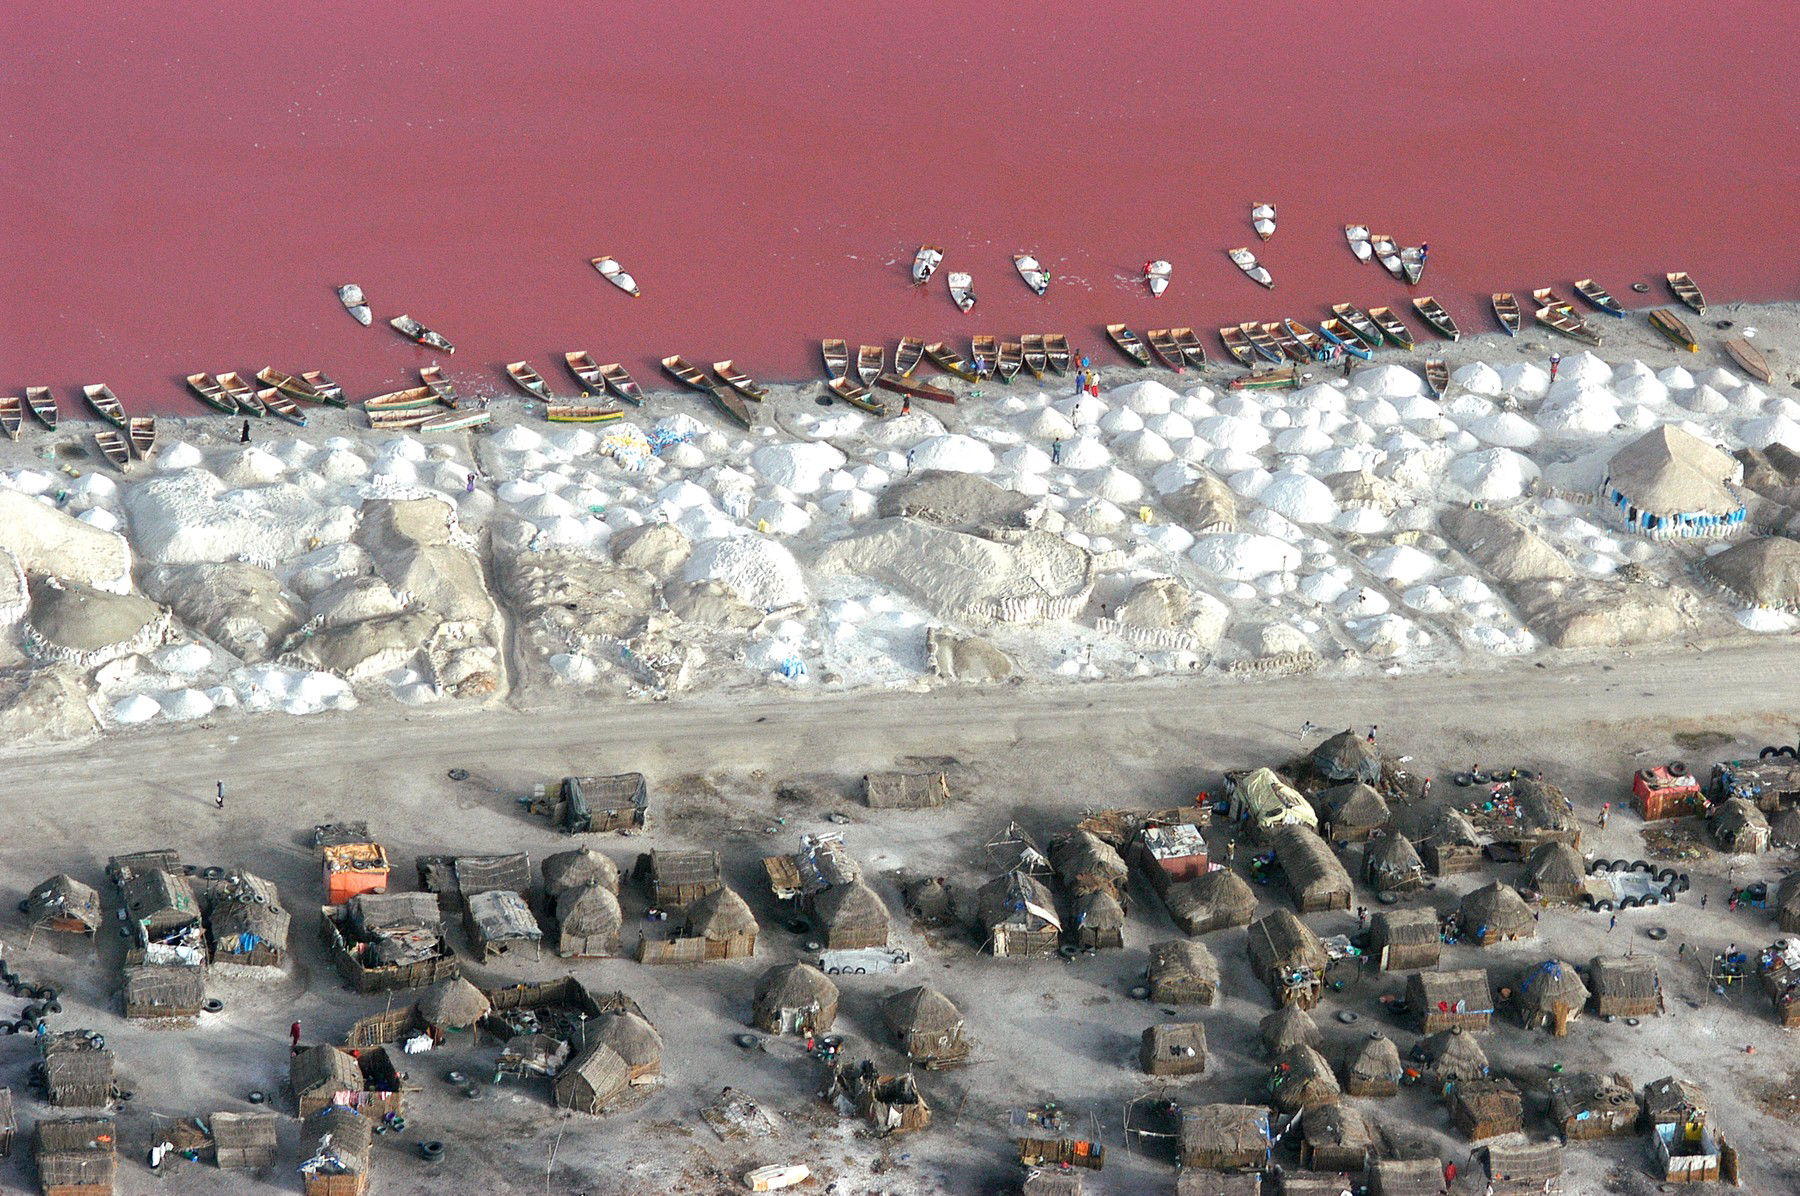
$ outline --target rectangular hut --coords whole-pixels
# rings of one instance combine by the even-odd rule
[[[274,1112],[258,1112],[245,1113],[217,1112],[210,1119],[217,1164],[222,1170],[251,1170],[273,1166],[278,1153],[277,1116]]]
[[[1279,909],[1249,926],[1247,948],[1254,972],[1268,989],[1278,1007],[1293,1006],[1303,1009],[1314,1008],[1322,998],[1329,959],[1317,935],[1289,911]]]
[[[1382,1140],[1375,1123],[1357,1107],[1340,1103],[1329,1103],[1308,1108],[1301,1117],[1300,1157],[1302,1165],[1309,1170],[1335,1172],[1364,1172],[1381,1147]]]
[[[643,828],[647,825],[648,791],[646,777],[639,772],[607,776],[572,776],[563,778],[556,788],[556,798],[547,811],[553,824],[569,834],[601,833]]]
[[[1059,1165],[1051,1169],[1028,1168],[1020,1186],[1020,1196],[1083,1196],[1084,1190],[1083,1172],[1069,1165]]]
[[[1550,1116],[1566,1142],[1635,1133],[1641,1110],[1636,1091],[1626,1076],[1595,1073],[1563,1073],[1550,1076],[1547,1082],[1550,1099]]]
[[[1062,928],[1053,897],[1046,886],[1034,876],[1022,871],[1011,871],[983,886],[977,892],[978,927],[985,936],[983,946],[992,956],[1008,958],[1047,958],[1055,955],[1060,945]]]
[[[1707,785],[1707,794],[1718,804],[1737,798],[1746,800],[1765,813],[1772,813],[1786,806],[1800,803],[1800,760],[1790,757],[1775,756],[1752,760],[1726,761],[1713,766]]]
[[[425,893],[366,893],[353,896],[345,906],[324,907],[321,912],[321,939],[327,953],[345,980],[358,992],[370,993],[428,986],[459,975],[459,964],[446,941],[437,898]]]
[[[1772,829],[1764,813],[1745,798],[1731,798],[1715,809],[1708,817],[1708,827],[1720,851],[1732,854],[1754,854],[1770,850]]]
[[[1687,1124],[1660,1124],[1653,1127],[1655,1152],[1664,1183],[1702,1183],[1736,1179],[1736,1153],[1718,1133],[1703,1123]]]
[[[364,1196],[368,1189],[373,1139],[373,1123],[350,1109],[333,1105],[305,1117],[301,1129],[301,1151],[310,1153],[299,1165],[305,1196]]]
[[[1208,1168],[1218,1170],[1261,1170],[1268,1166],[1273,1143],[1270,1111],[1267,1107],[1236,1104],[1209,1104],[1183,1107],[1181,1111],[1179,1149],[1181,1165],[1185,1168]]]
[[[53,1033],[40,1038],[47,1102],[58,1108],[110,1108],[115,1098],[115,1064],[113,1052],[99,1044],[105,1041],[89,1029]]]
[[[157,851],[112,858],[107,869],[119,890],[134,940],[127,952],[127,963],[149,962],[200,966],[206,961],[206,948],[200,905],[192,885],[173,851]]]
[[[1203,943],[1174,940],[1151,945],[1148,972],[1150,999],[1158,1004],[1194,1004],[1208,1006],[1216,1003],[1220,978],[1218,961]]]
[[[213,964],[280,968],[286,962],[291,918],[283,906],[274,883],[239,868],[208,889],[206,906]]]
[[[377,1120],[389,1113],[400,1114],[404,1111],[404,1095],[398,1072],[385,1048],[378,1046],[358,1049],[353,1053],[324,1043],[303,1050],[290,1057],[290,1086],[295,1096],[298,1115],[303,1118],[335,1105],[345,1105]]]
[[[114,1121],[109,1117],[76,1117],[72,1118],[46,1118],[38,1122],[35,1134],[35,1152],[41,1188],[45,1196],[112,1196],[115,1190],[116,1160],[116,1133]]]
[[[1139,866],[1159,894],[1165,892],[1174,883],[1196,879],[1212,869],[1207,843],[1201,828],[1190,823],[1166,825],[1151,825],[1143,827],[1136,840],[1134,854]]]
[[[1353,883],[1346,869],[1327,842],[1309,828],[1288,826],[1275,832],[1273,840],[1274,853],[1299,912],[1307,913],[1329,910],[1347,910],[1352,906]]]
[[[1252,1171],[1222,1171],[1203,1168],[1185,1168],[1177,1175],[1176,1196],[1262,1196],[1262,1173]]]
[[[867,807],[878,809],[928,809],[948,805],[950,799],[947,775],[942,772],[907,773],[903,772],[865,774],[863,781],[863,796]]]
[[[1530,1196],[1547,1191],[1554,1191],[1563,1170],[1562,1160],[1563,1146],[1552,1142],[1527,1142],[1491,1143],[1480,1153],[1496,1196]]]
[[[846,1062],[837,1065],[834,1072],[834,1092],[837,1099],[847,1105],[873,1126],[877,1137],[915,1132],[930,1125],[931,1111],[912,1074],[881,1075],[868,1062],[859,1067]]]
[[[506,891],[528,898],[533,884],[529,855],[524,852],[490,855],[436,856],[418,857],[417,864],[420,887],[427,892],[437,894],[442,908],[450,914],[465,909],[470,898],[482,893]]]
[[[1369,1174],[1371,1196],[1440,1196],[1443,1191],[1443,1160],[1436,1158],[1417,1159],[1377,1159],[1371,1165]]]
[[[1518,1088],[1506,1079],[1490,1076],[1460,1081],[1451,1088],[1447,1098],[1452,1125],[1472,1143],[1523,1131],[1523,1100]]]
[[[1140,1047],[1140,1066],[1145,1073],[1154,1076],[1181,1076],[1202,1074],[1206,1069],[1207,1049],[1204,1026],[1198,1022],[1183,1023],[1163,1023],[1151,1026],[1142,1033]]]
[[[1378,909],[1371,918],[1370,953],[1383,971],[1404,971],[1436,967],[1441,959],[1442,935],[1436,912],[1428,907]]]
[[[1483,853],[1480,839],[1472,823],[1460,811],[1445,805],[1423,818],[1413,839],[1425,862],[1436,876],[1443,877],[1476,871],[1482,867]]]
[[[26,899],[23,911],[34,929],[40,928],[63,933],[94,935],[104,920],[101,899],[98,891],[66,874],[57,874],[39,885]]]
[[[385,893],[389,885],[391,865],[384,846],[370,840],[320,843],[326,901],[330,906],[341,906],[362,893]],[[331,828],[319,828],[319,832],[328,832]]]
[[[1414,972],[1407,978],[1406,999],[1409,1010],[1415,1015],[1418,1032],[1425,1036],[1458,1027],[1466,1031],[1485,1031],[1490,1029],[1494,1003],[1488,972],[1484,969]]]
[[[535,958],[541,958],[542,931],[525,897],[511,889],[494,889],[468,895],[464,905],[464,925],[470,944],[483,964],[494,955],[531,950]]]
[[[1590,962],[1588,979],[1595,1013],[1602,1016],[1643,1017],[1661,1014],[1664,1010],[1664,998],[1657,967],[1653,958],[1646,956],[1595,956]]]
[[[1186,935],[1202,935],[1214,931],[1247,924],[1255,918],[1258,905],[1257,897],[1248,882],[1231,869],[1219,868],[1194,880],[1174,883],[1162,894],[1165,906],[1174,924]]]
[[[122,975],[121,1000],[124,1017],[136,1020],[163,1019],[191,1019],[199,1016],[205,996],[205,969],[193,966],[145,963],[125,966]]]
[[[612,1047],[602,1042],[593,1042],[554,1076],[552,1088],[556,1106],[596,1116],[603,1112],[629,1089],[629,1066]]]
[[[1635,771],[1632,784],[1633,803],[1641,818],[1646,822],[1700,814],[1704,812],[1705,802],[1698,779],[1680,761]]]
[[[654,908],[677,913],[723,886],[722,871],[718,851],[700,851],[656,849],[640,860],[648,898]]]

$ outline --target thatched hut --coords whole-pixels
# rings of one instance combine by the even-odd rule
[[[1642,1104],[1645,1121],[1649,1126],[1704,1123],[1707,1117],[1708,1103],[1702,1090],[1696,1084],[1671,1076],[1665,1076],[1646,1085],[1642,1095]]]
[[[491,1002],[483,991],[467,979],[459,976],[436,984],[421,994],[415,1006],[419,1019],[432,1034],[440,1039],[446,1032],[467,1030],[475,1026],[492,1008]]]
[[[835,885],[817,894],[812,900],[812,908],[823,942],[828,949],[883,947],[889,942],[889,922],[887,909],[881,897],[865,882],[858,880],[847,884]]]
[[[1550,1100],[1550,1115],[1566,1141],[1583,1140],[1635,1132],[1640,1112],[1637,1092],[1626,1076],[1597,1073],[1563,1074],[1549,1076],[1547,1083]]]
[[[1771,830],[1770,842],[1772,847],[1791,847],[1800,846],[1800,805],[1791,805],[1768,816]]]
[[[1490,1076],[1458,1082],[1447,1096],[1451,1124],[1471,1142],[1478,1142],[1523,1130],[1523,1098],[1517,1087],[1509,1080]]]
[[[1348,1096],[1381,1098],[1397,1095],[1403,1069],[1397,1044],[1378,1029],[1352,1045],[1344,1060],[1343,1090]]]
[[[877,1137],[913,1132],[929,1127],[931,1111],[912,1074],[882,1075],[866,1062],[860,1069],[848,1062],[840,1062],[833,1071],[833,1087],[838,1098],[849,1101],[852,1108],[873,1126]]]
[[[1595,956],[1589,963],[1588,981],[1595,1013],[1602,1016],[1643,1017],[1663,1013],[1664,1002],[1658,969],[1654,959],[1648,956]]]
[[[1461,812],[1450,806],[1441,806],[1409,821],[1411,837],[1431,871],[1439,878],[1478,870],[1482,863],[1482,848],[1473,824]]]
[[[1519,778],[1511,782],[1516,814],[1514,820],[1495,833],[1496,842],[1511,845],[1523,857],[1545,842],[1560,841],[1579,848],[1581,841],[1580,827],[1572,812],[1572,805],[1558,786],[1536,778]]]
[[[1076,897],[1073,907],[1073,937],[1076,946],[1092,949],[1118,949],[1124,946],[1125,909],[1113,893],[1106,890],[1099,890]]]
[[[295,1097],[298,1115],[303,1118],[335,1104],[339,1093],[359,1093],[363,1090],[364,1078],[356,1057],[330,1044],[320,1044],[292,1054],[290,1060],[290,1087]]]
[[[600,1042],[612,1048],[626,1064],[628,1080],[631,1085],[645,1085],[653,1083],[662,1076],[663,1039],[653,1025],[642,1015],[629,1009],[617,1009],[609,1012],[592,1023],[589,1029],[590,1041]]]
[[[1403,834],[1395,832],[1369,842],[1362,853],[1362,876],[1365,883],[1378,892],[1409,892],[1423,889],[1427,883],[1425,866],[1422,858],[1411,840]]]
[[[1265,1168],[1268,1163],[1272,1145],[1271,1116],[1267,1107],[1233,1104],[1184,1105],[1180,1115],[1179,1146],[1181,1165],[1185,1168],[1235,1169],[1248,1170]]]
[[[1459,905],[1459,919],[1465,940],[1485,947],[1498,942],[1536,937],[1536,921],[1532,911],[1515,889],[1497,881],[1470,892]]]
[[[1303,1008],[1288,1006],[1263,1017],[1259,1023],[1259,1034],[1265,1054],[1272,1059],[1297,1046],[1306,1046],[1315,1050],[1323,1050],[1323,1039],[1315,1020]]]
[[[1482,1151],[1484,1165],[1496,1196],[1534,1196],[1538,1193],[1556,1190],[1556,1182],[1563,1170],[1563,1147],[1556,1143],[1518,1140],[1492,1143]]]
[[[301,1150],[308,1156],[299,1164],[305,1196],[362,1196],[367,1191],[372,1153],[374,1123],[350,1108],[330,1105],[306,1117],[301,1126]]]
[[[281,903],[279,893],[273,882],[239,868],[232,872],[230,880],[214,893],[208,913],[213,963],[280,968],[287,958],[291,916]]]
[[[1420,971],[1408,976],[1406,988],[1406,1001],[1419,1033],[1428,1035],[1455,1027],[1471,1031],[1484,1031],[1490,1028],[1494,1002],[1487,969],[1464,969],[1449,971]]]
[[[598,884],[616,896],[620,888],[620,875],[616,864],[606,855],[587,847],[552,854],[543,859],[540,866],[546,900],[554,902],[563,892],[590,884]]]
[[[1293,1113],[1319,1105],[1337,1103],[1341,1097],[1341,1090],[1329,1064],[1319,1051],[1308,1045],[1296,1045],[1287,1049],[1271,1061],[1268,1080],[1272,1102],[1279,1111]]]
[[[616,894],[599,880],[562,889],[554,898],[555,927],[554,949],[559,957],[609,957],[618,955],[622,948],[623,915]]]
[[[1546,900],[1560,902],[1576,902],[1586,893],[1586,864],[1580,853],[1566,843],[1550,842],[1538,846],[1527,859],[1520,878],[1520,888],[1533,890]]]
[[[1204,1168],[1185,1167],[1177,1174],[1175,1196],[1262,1196],[1262,1174],[1258,1172],[1223,1171]]]
[[[839,1002],[839,989],[831,979],[816,968],[804,963],[788,963],[769,968],[757,979],[752,1000],[752,1024],[766,1033],[810,1036],[827,1032],[836,1020]]]
[[[100,895],[95,889],[78,881],[66,874],[56,874],[33,889],[24,902],[24,912],[31,925],[58,932],[93,935],[104,920]]]
[[[653,906],[668,911],[679,911],[722,887],[723,881],[718,851],[665,850],[659,849],[648,853],[648,861],[640,861],[648,897]]]
[[[1436,1158],[1418,1158],[1414,1159],[1376,1159],[1370,1164],[1369,1175],[1371,1196],[1441,1196],[1443,1189],[1443,1160]]]
[[[111,1106],[115,1097],[115,1062],[113,1052],[99,1044],[104,1041],[90,1031],[75,1030],[53,1033],[39,1039],[43,1060],[47,1102],[57,1108],[106,1108]]]
[[[556,1107],[594,1115],[602,1112],[627,1090],[630,1082],[630,1069],[622,1057],[610,1046],[603,1042],[593,1041],[560,1070],[553,1079],[552,1088]]]
[[[976,896],[979,927],[984,936],[983,947],[996,957],[1034,958],[1053,956],[1060,944],[1062,926],[1052,896],[1045,885],[1030,873],[1014,870],[994,879],[979,889]]]
[[[942,993],[926,985],[894,992],[882,1002],[882,1015],[885,1023],[908,1058],[925,1063],[954,1061],[967,1055],[971,1046],[964,1037],[965,1023],[957,1007]]]
[[[1768,851],[1773,831],[1763,812],[1747,799],[1734,797],[1721,804],[1708,818],[1708,827],[1721,851],[1733,854],[1748,854]]]
[[[1300,1158],[1302,1166],[1315,1171],[1346,1172],[1363,1172],[1380,1147],[1381,1139],[1375,1124],[1357,1108],[1338,1103],[1309,1106],[1301,1118]]]
[[[1303,913],[1337,909],[1349,909],[1352,903],[1353,883],[1348,873],[1327,842],[1308,828],[1294,826],[1278,829],[1273,838],[1274,854],[1298,909]]]
[[[1194,1004],[1210,1006],[1216,1002],[1219,983],[1219,966],[1212,953],[1203,943],[1175,940],[1151,945],[1148,978],[1151,1000],[1160,1004]]]
[[[1123,895],[1129,874],[1125,862],[1111,845],[1089,831],[1077,830],[1052,840],[1050,850],[1052,866],[1061,885],[1074,897],[1104,890]]]
[[[1335,782],[1360,782],[1372,786],[1380,784],[1382,761],[1380,753],[1374,744],[1349,728],[1321,742],[1312,753],[1310,759],[1312,770],[1323,780]]]
[[[927,926],[946,925],[956,920],[956,906],[953,891],[945,877],[923,877],[910,882],[903,887],[903,901],[907,913]]]
[[[1489,1064],[1485,1053],[1473,1035],[1458,1026],[1424,1038],[1414,1046],[1412,1054],[1423,1066],[1423,1076],[1439,1086],[1457,1084],[1484,1077],[1489,1074]]]
[[[1063,1162],[1053,1167],[1030,1167],[1020,1183],[1020,1196],[1083,1196],[1084,1190],[1083,1171]]]
[[[1367,841],[1373,833],[1386,827],[1391,820],[1391,811],[1380,793],[1367,782],[1353,781],[1324,789],[1314,795],[1315,808],[1330,840],[1338,844]]]
[[[214,1113],[210,1121],[218,1168],[225,1170],[251,1170],[273,1166],[278,1153],[278,1117],[274,1112],[256,1111],[242,1113],[222,1112]]]
[[[688,908],[685,926],[685,936],[706,941],[706,959],[745,958],[754,955],[759,929],[758,923],[745,900],[731,889],[721,886],[704,895]]]
[[[1195,879],[1169,885],[1163,896],[1165,905],[1174,924],[1188,935],[1199,935],[1222,929],[1248,924],[1255,916],[1258,904],[1256,894],[1249,884],[1233,870],[1222,868]]]
[[[1247,948],[1253,970],[1267,988],[1278,1006],[1293,1005],[1307,1010],[1317,1005],[1323,994],[1328,957],[1317,935],[1288,910],[1277,910],[1249,926]]]
[[[505,887],[464,894],[462,903],[465,931],[478,959],[485,962],[492,954],[504,954],[529,947],[536,956],[541,950],[543,932],[525,896]]]
[[[1566,1034],[1568,1023],[1580,1017],[1590,998],[1590,991],[1574,965],[1552,958],[1528,967],[1514,987],[1513,1001],[1525,1028],[1545,1027],[1559,1037]]]
[[[1204,1072],[1207,1060],[1207,1047],[1204,1026],[1198,1022],[1162,1023],[1147,1028],[1142,1034],[1140,1046],[1140,1065],[1145,1073],[1155,1076],[1197,1075]]]
[[[1441,957],[1442,933],[1436,913],[1429,908],[1379,909],[1371,919],[1370,953],[1384,972],[1436,967]]]
[[[205,998],[205,970],[200,967],[177,964],[146,964],[126,965],[122,972],[121,998],[123,1014],[127,1019],[190,1019],[198,1016]]]
[[[116,1127],[111,1117],[42,1118],[36,1125],[34,1146],[40,1184],[46,1196],[111,1196],[115,1189],[116,1159]]]

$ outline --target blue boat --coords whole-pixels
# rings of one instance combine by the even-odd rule
[[[1372,361],[1373,353],[1353,330],[1336,318],[1322,320],[1317,331],[1328,341],[1354,356],[1366,361]]]

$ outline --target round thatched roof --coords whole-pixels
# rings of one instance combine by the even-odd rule
[[[648,1067],[659,1067],[662,1059],[663,1041],[656,1029],[644,1018],[628,1011],[620,1011],[603,1016],[594,1025],[597,1041],[605,1043],[618,1053],[633,1070]]]
[[[1460,917],[1466,931],[1479,936],[1483,927],[1490,934],[1517,936],[1533,930],[1535,921],[1529,907],[1514,888],[1497,881],[1469,893],[1460,904]]]
[[[1397,1044],[1380,1031],[1375,1031],[1353,1044],[1347,1055],[1345,1068],[1347,1076],[1368,1079],[1398,1080],[1401,1071],[1400,1054]]]
[[[1324,816],[1336,825],[1359,828],[1384,826],[1390,819],[1389,807],[1379,792],[1362,780],[1330,787],[1318,793],[1316,799]]]
[[[1550,959],[1527,968],[1517,985],[1516,999],[1522,1009],[1548,1013],[1554,1005],[1561,1004],[1578,1011],[1588,1002],[1589,990],[1574,966],[1563,961]]]
[[[614,933],[622,929],[622,913],[617,899],[611,891],[599,883],[590,883],[564,890],[556,897],[556,921],[561,932],[590,937]]]
[[[471,1026],[488,1013],[491,1007],[489,1000],[481,990],[465,978],[456,977],[431,987],[419,999],[416,1006],[420,1017],[429,1025],[441,1029],[459,1029]]]
[[[1726,515],[1738,509],[1741,503],[1727,483],[1739,476],[1741,465],[1730,456],[1678,427],[1666,425],[1650,430],[1615,454],[1606,468],[1613,487],[1641,511],[1659,515],[1698,514]]]
[[[1126,924],[1126,914],[1118,900],[1109,891],[1098,891],[1081,896],[1074,904],[1075,924],[1077,928],[1096,929],[1120,929]]]
[[[1311,757],[1313,769],[1321,776],[1329,780],[1342,782],[1361,781],[1372,784],[1380,781],[1381,756],[1376,747],[1350,728],[1321,742],[1314,750]]]
[[[618,868],[610,858],[590,848],[584,847],[574,850],[556,853],[544,858],[541,867],[546,896],[553,899],[565,891],[596,882],[616,895],[620,884]]]
[[[1295,1046],[1307,1046],[1316,1050],[1322,1047],[1322,1036],[1316,1022],[1305,1010],[1292,1006],[1287,1006],[1260,1019],[1259,1028],[1265,1051],[1273,1057]]]
[[[839,990],[836,984],[820,970],[808,964],[798,962],[773,966],[760,975],[753,991],[753,1006],[757,1009],[782,1009],[835,1008],[839,998]]]
[[[1013,871],[996,878],[981,887],[976,895],[979,924],[986,929],[1002,925],[1038,930],[1059,925],[1054,919],[1055,902],[1047,887],[1036,878],[1024,872]]]
[[[1791,846],[1800,845],[1800,805],[1788,807],[1778,812],[1768,819],[1772,831],[1771,840],[1772,844],[1778,846]]]
[[[947,1032],[962,1027],[963,1019],[957,1007],[942,993],[928,986],[918,986],[894,993],[882,1002],[882,1012],[884,1019],[892,1030],[900,1034],[915,1032]]]
[[[1700,567],[1702,572],[1745,601],[1755,606],[1790,609],[1800,606],[1800,541],[1781,536],[1770,536],[1741,543],[1702,560]]]
[[[1435,1074],[1443,1078],[1472,1079],[1486,1074],[1489,1066],[1485,1053],[1475,1038],[1460,1027],[1453,1027],[1424,1039],[1416,1049],[1420,1057],[1425,1060]]]
[[[1548,841],[1534,850],[1525,865],[1523,879],[1526,887],[1543,890],[1547,887],[1563,888],[1581,885],[1586,878],[1586,865],[1580,853],[1566,843]]]
[[[835,885],[816,896],[813,901],[814,913],[822,927],[842,930],[859,927],[886,928],[888,924],[887,908],[879,895],[863,881],[858,880],[849,884]]]
[[[1389,874],[1415,872],[1423,869],[1423,862],[1411,840],[1401,834],[1393,833],[1373,841],[1365,850],[1364,860],[1366,868]]]
[[[1169,983],[1204,983],[1218,985],[1220,977],[1219,966],[1212,952],[1201,942],[1183,939],[1155,943],[1150,948],[1150,974],[1154,979]]]
[[[757,933],[758,925],[747,903],[731,889],[722,887],[697,900],[689,909],[686,923],[689,936],[721,939]]]
[[[1254,910],[1258,904],[1257,895],[1246,880],[1232,869],[1222,868],[1183,883],[1193,904],[1212,910]]]

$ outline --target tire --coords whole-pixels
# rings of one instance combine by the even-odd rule
[[[430,1140],[421,1143],[419,1147],[421,1157],[427,1161],[434,1162],[441,1161],[444,1156],[445,1144],[439,1140]]]
[[[1453,775],[1452,780],[1454,785],[1465,788],[1470,786],[1473,782],[1473,778],[1471,774],[1466,772],[1460,772]]]
[[[1612,869],[1611,863],[1604,859],[1597,859],[1591,862],[1589,869],[1590,873],[1596,875],[1609,873]]]
[[[1628,1017],[1624,1019],[1627,1026],[1634,1027],[1641,1025],[1640,1019],[1636,1017]]]
[[[854,974],[861,975],[866,974],[867,969],[863,967],[858,967],[854,969]]]
[[[804,949],[809,953],[816,953],[821,952],[824,948],[821,942],[809,940],[804,945]]]
[[[1666,927],[1653,927],[1646,931],[1646,936],[1653,941],[1664,941],[1668,936],[1668,931]]]
[[[1653,872],[1654,867],[1649,861],[1640,859],[1631,863],[1629,871],[1649,873]]]
[[[225,1006],[222,1000],[215,998],[207,998],[202,1003],[201,1007],[204,1012],[211,1013],[218,1013],[223,1012]]]
[[[825,969],[827,975],[836,975],[841,974],[841,969],[835,966]]]
[[[1591,913],[1599,909],[1599,901],[1590,894],[1583,897],[1583,904],[1585,909]]]
[[[1640,905],[1644,907],[1654,907],[1660,905],[1662,899],[1660,894],[1654,893],[1644,896],[1640,901]]]
[[[1151,990],[1149,986],[1144,984],[1138,984],[1130,987],[1128,991],[1130,996],[1134,999],[1141,1000],[1148,1000],[1151,995]]]
[[[1779,753],[1780,749],[1773,746],[1765,746],[1759,753],[1759,758],[1766,759],[1775,756]]]
[[[1660,884],[1667,884],[1675,880],[1678,874],[1673,868],[1664,868],[1654,874],[1654,879]]]
[[[1611,870],[1615,872],[1622,873],[1630,871],[1631,869],[1630,861],[1622,859],[1617,859],[1611,862]]]
[[[1622,910],[1637,908],[1639,904],[1639,899],[1634,897],[1628,897],[1621,899],[1618,903],[1618,908]]]
[[[733,1041],[741,1048],[750,1049],[757,1045],[757,1040],[754,1035],[746,1033],[742,1033],[735,1036]]]
[[[1057,953],[1065,960],[1072,960],[1078,956],[1080,952],[1079,948],[1070,944],[1066,944],[1059,946]]]
[[[1596,900],[1593,907],[1596,912],[1610,912],[1614,910],[1615,906],[1613,901],[1609,899]]]
[[[18,911],[22,914],[29,913],[30,903],[28,899],[26,900],[21,900],[18,904]]]
[[[267,1098],[265,1093],[259,1090],[253,1090],[247,1094],[247,1099],[251,1104],[259,1105],[265,1103]]]
[[[1666,767],[1667,772],[1673,777],[1678,777],[1688,775],[1688,765],[1683,761],[1676,760],[1668,763]]]
[[[1688,874],[1682,873],[1676,879],[1673,883],[1677,892],[1687,892],[1691,886],[1691,882]]]
[[[1800,758],[1800,752],[1793,746],[1784,746],[1778,749],[1777,756],[1791,759]]]
[[[460,767],[449,769],[447,773],[448,778],[453,781],[459,781],[467,780],[470,774],[467,770]]]
[[[1359,1020],[1359,1016],[1355,1011],[1349,1010],[1341,1010],[1336,1013],[1336,1018],[1340,1023],[1348,1025],[1353,1023]]]
[[[1673,885],[1665,885],[1659,892],[1661,899],[1666,902],[1672,904],[1676,902],[1676,891]]]

